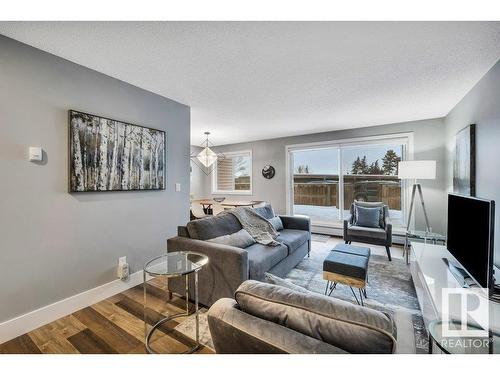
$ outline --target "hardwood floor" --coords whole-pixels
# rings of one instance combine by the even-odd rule
[[[7,354],[79,354],[145,354],[143,303],[143,293],[142,284],[55,321],[0,345],[0,353]],[[148,287],[148,307],[147,311],[148,321],[148,330],[151,324],[168,315],[185,311],[185,300],[174,295],[171,300],[166,301],[166,282],[159,277],[150,281]],[[165,324],[160,330],[156,331],[151,341],[152,349],[162,353],[181,353],[194,344],[194,340],[173,329],[186,318],[179,317]],[[196,354],[202,354],[214,353],[211,348],[201,345]]]

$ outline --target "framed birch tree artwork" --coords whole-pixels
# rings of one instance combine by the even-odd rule
[[[163,190],[165,186],[166,167],[165,162],[165,153],[166,137],[164,131],[144,127],[76,111],[70,109],[69,114],[69,192],[76,192],[119,191],[140,190]]]

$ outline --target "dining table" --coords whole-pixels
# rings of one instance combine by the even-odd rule
[[[211,210],[213,205],[218,203],[225,208],[246,207],[253,207],[262,201],[246,200],[225,200],[221,202],[218,202],[213,199],[203,199],[195,201],[202,205],[204,211],[207,213]]]

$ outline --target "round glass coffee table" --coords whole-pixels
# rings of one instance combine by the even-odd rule
[[[434,320],[429,325],[429,355],[433,352],[433,343],[445,354],[496,354],[500,353],[500,333],[490,330],[487,332],[478,327],[471,324],[466,324],[468,334],[460,334],[446,335],[445,329],[447,328],[454,332],[458,332],[463,328],[460,321],[456,320],[447,321],[439,320]],[[472,334],[473,330],[476,330],[480,333]]]
[[[144,310],[145,336],[145,342],[146,348],[149,353],[157,353],[150,347],[150,341],[153,334],[160,326],[177,317],[195,315],[196,327],[196,332],[195,345],[182,354],[192,353],[199,348],[199,326],[198,285],[198,273],[208,262],[208,257],[199,253],[187,251],[180,251],[178,252],[171,252],[157,257],[149,261],[144,265],[143,272]],[[185,277],[185,286],[186,312],[170,315],[161,319],[153,324],[152,328],[148,331],[147,306],[147,276],[157,277],[162,276],[167,278],[180,277]],[[189,300],[190,296],[189,285],[189,276],[194,277],[194,290],[195,310],[191,313],[189,307]]]

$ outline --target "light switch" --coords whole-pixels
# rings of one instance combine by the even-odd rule
[[[180,192],[181,190],[181,185],[180,183],[176,183],[175,186],[175,190],[176,192]]]
[[[29,147],[29,160],[32,161],[42,161],[43,157],[42,151],[43,152],[41,147]]]

